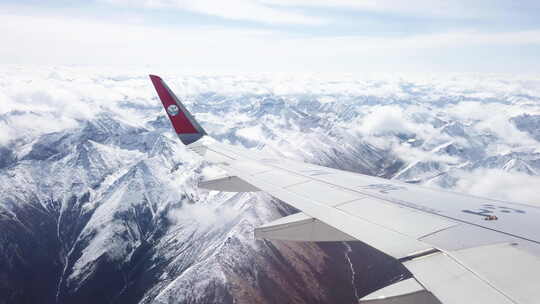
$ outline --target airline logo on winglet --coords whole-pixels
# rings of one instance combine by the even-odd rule
[[[179,113],[179,109],[178,106],[174,105],[170,105],[167,107],[167,111],[171,116],[175,116]]]

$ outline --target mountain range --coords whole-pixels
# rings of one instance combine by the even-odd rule
[[[219,168],[186,149],[171,131],[170,125],[145,75],[135,71],[122,74],[66,67],[32,71],[22,68],[4,69],[0,81],[2,107],[0,122],[0,303],[354,303],[363,295],[410,275],[398,262],[360,242],[306,243],[254,240],[253,228],[297,211],[264,193],[224,193],[197,188],[197,181],[221,175]],[[379,78],[364,80],[350,76],[334,79],[308,77],[180,75],[172,73],[168,81],[205,128],[216,140],[306,162],[413,183],[534,204],[540,202],[534,187],[540,186],[540,80],[456,75],[449,79],[411,80]]]

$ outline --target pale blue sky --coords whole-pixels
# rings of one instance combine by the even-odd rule
[[[0,63],[56,65],[65,64],[106,65],[168,65],[196,71],[302,72],[489,72],[536,73],[540,67],[540,1],[460,0],[449,1],[435,0],[383,1],[365,0],[123,0],[70,1],[0,0],[0,36],[4,40],[0,49]]]

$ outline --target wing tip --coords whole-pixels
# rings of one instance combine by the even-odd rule
[[[153,74],[150,74],[148,75],[151,80],[153,83],[157,82],[161,82],[163,81],[161,77],[157,75]]]
[[[148,75],[152,82],[157,93],[177,135],[178,135],[182,142],[187,145],[197,141],[207,133],[203,129],[175,95],[168,87],[162,79],[161,77],[153,74]]]

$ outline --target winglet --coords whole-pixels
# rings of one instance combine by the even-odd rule
[[[155,75],[149,75],[150,78],[164,107],[169,118],[177,134],[182,142],[186,145],[188,145],[198,140],[202,137],[207,134],[185,107],[160,77]]]

